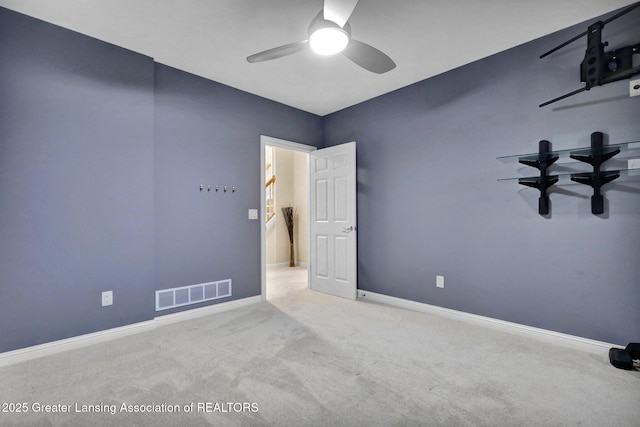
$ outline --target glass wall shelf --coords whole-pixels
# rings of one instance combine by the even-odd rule
[[[618,156],[615,158],[626,157],[632,157],[636,156],[640,157],[640,141],[633,141],[623,143],[607,145],[604,145],[600,153],[604,154],[620,150],[622,156]],[[560,159],[569,159],[571,155],[586,155],[593,154],[593,149],[590,147],[580,147],[582,148],[577,148],[562,150],[555,150],[542,154],[545,156],[557,157]],[[498,160],[504,162],[517,162],[521,160],[533,161],[540,160],[541,158],[539,153],[530,153],[528,154],[521,154],[497,157]]]
[[[575,184],[577,183],[571,180],[571,176],[593,176],[598,175],[592,172],[574,172],[570,173],[551,174],[546,177],[551,178],[558,178],[557,184]],[[631,169],[613,170],[602,171],[598,174],[612,174],[618,173],[620,176],[620,180],[626,179],[636,179],[640,178],[640,168],[635,168]],[[520,177],[501,178],[497,181],[506,182],[518,182],[521,180],[526,180],[530,181],[539,180],[540,176],[526,176]]]
[[[541,173],[537,176],[519,177],[498,179],[498,181],[511,181],[539,190],[540,194],[538,212],[542,215],[548,214],[550,206],[548,191],[553,185],[572,183],[590,186],[593,190],[593,194],[591,198],[591,209],[593,214],[604,214],[604,198],[602,194],[602,187],[611,182],[620,178],[632,177],[636,180],[640,175],[640,141],[634,141],[616,144],[603,145],[604,137],[603,132],[592,132],[590,147],[586,147],[561,150],[551,150],[551,143],[546,140],[539,141],[539,149],[537,153],[532,153],[497,157],[500,162],[515,162],[538,169]],[[585,172],[575,169],[572,163],[577,164],[588,163],[591,167],[591,171]],[[600,170],[605,162],[612,170]],[[567,161],[555,163],[561,159],[571,159]]]

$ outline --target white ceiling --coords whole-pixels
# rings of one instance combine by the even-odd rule
[[[322,57],[306,51],[268,62],[249,64],[245,57],[260,51],[307,38],[307,26],[322,7],[322,0],[1,0],[0,5],[152,57],[158,62],[261,96],[322,116],[408,85],[630,4],[636,0],[360,0],[350,20],[352,37],[376,47],[394,59],[398,68],[380,76],[363,70],[342,56]]]

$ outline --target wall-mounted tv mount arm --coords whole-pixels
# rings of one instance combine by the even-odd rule
[[[589,26],[588,30],[560,45],[541,55],[541,59],[551,54],[586,35],[587,35],[587,47],[584,58],[580,66],[581,81],[585,83],[584,87],[538,105],[542,107],[590,89],[595,86],[599,86],[628,78],[636,74],[640,74],[640,65],[633,67],[633,55],[640,55],[640,43],[605,52],[604,49],[609,43],[602,43],[601,32],[606,24],[640,7],[640,1],[606,20],[597,22]]]

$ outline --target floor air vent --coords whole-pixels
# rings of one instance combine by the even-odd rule
[[[156,291],[155,299],[156,303],[156,311],[164,310],[207,301],[228,297],[230,297],[232,292],[232,283],[231,279],[228,279],[220,281],[181,287],[161,290]]]

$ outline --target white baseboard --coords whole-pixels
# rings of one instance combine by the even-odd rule
[[[416,311],[448,318],[508,332],[553,343],[571,348],[601,355],[608,354],[610,347],[621,347],[617,345],[534,327],[469,313],[385,295],[362,290],[358,290],[358,298]]]
[[[138,333],[155,329],[155,325],[153,321],[147,321],[119,327],[55,341],[39,345],[24,348],[2,353],[0,353],[0,367],[9,365],[37,358],[83,347]]]
[[[47,343],[3,353],[0,353],[0,367],[6,366],[45,356],[79,348],[151,330],[161,326],[227,311],[261,302],[263,297],[259,295],[242,299],[157,317],[152,320]],[[362,290],[358,290],[358,298],[466,322],[555,343],[567,347],[601,355],[608,353],[609,348],[622,346],[519,324],[408,300]]]
[[[272,268],[289,267],[289,261],[281,263],[266,264],[267,269],[268,268]],[[304,262],[296,261],[295,264],[297,266],[309,268],[309,264],[308,262]]]
[[[289,261],[285,262],[277,263],[266,264],[266,267],[269,268],[273,268],[288,267],[290,263],[289,264]]]
[[[6,366],[66,351],[76,349],[138,333],[149,331],[162,326],[195,318],[223,312],[261,302],[263,298],[259,295],[252,297],[230,301],[196,309],[189,310],[157,317],[151,320],[87,334],[7,352],[0,353],[0,367]]]
[[[262,295],[236,300],[195,309],[188,310],[166,315],[155,317],[153,321],[157,326],[161,326],[174,323],[180,322],[191,319],[219,313],[262,302]]]

